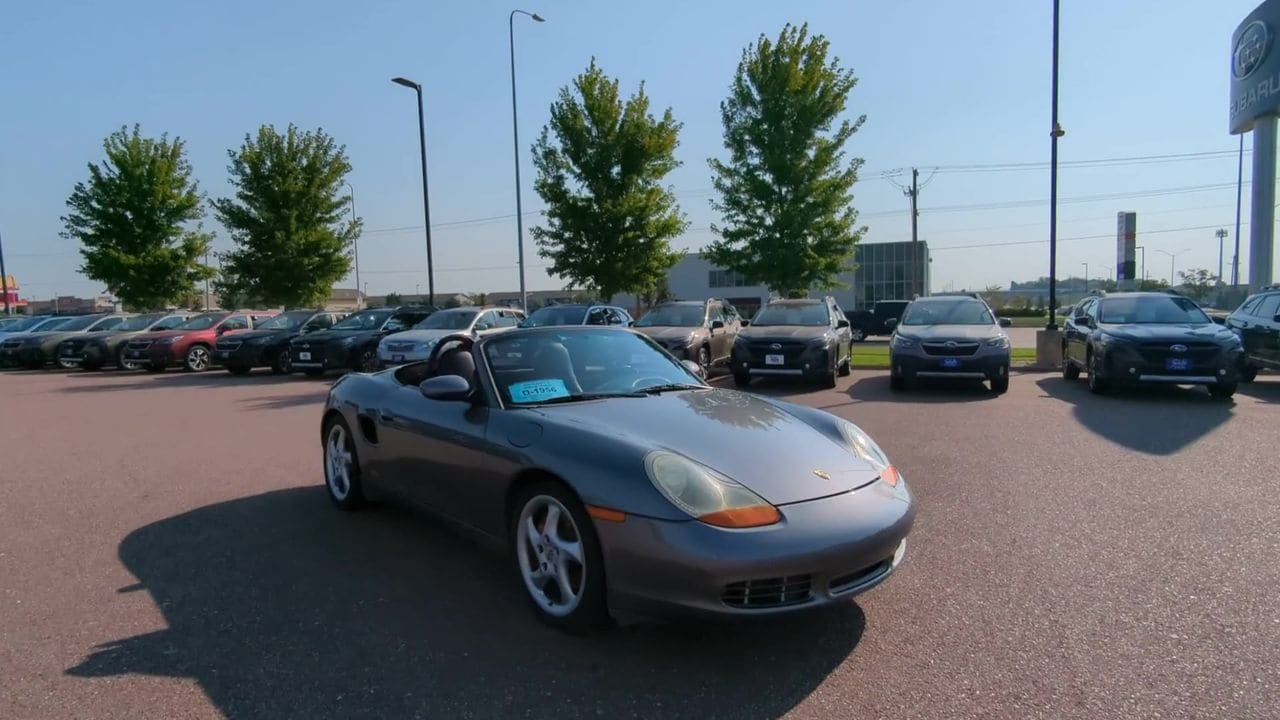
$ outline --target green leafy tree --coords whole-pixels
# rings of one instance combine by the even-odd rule
[[[1203,299],[1211,293],[1219,280],[1218,276],[1203,268],[1193,268],[1186,271],[1179,271],[1179,277],[1186,295],[1198,301]]]
[[[203,232],[199,223],[204,214],[197,184],[185,156],[185,145],[181,139],[161,135],[159,139],[143,137],[138,126],[123,128],[104,139],[105,162],[88,165],[89,180],[77,183],[67,202],[69,213],[61,218],[65,226],[60,236],[81,242],[81,274],[102,282],[125,306],[142,309],[160,309],[179,302],[195,292],[196,283],[212,276],[212,270],[200,261],[207,253],[213,235]]]
[[[394,307],[403,304],[402,296],[398,293],[393,292],[387,294],[384,299],[385,306]]]
[[[236,191],[234,198],[221,198],[212,203],[219,221],[227,228],[237,248],[223,255],[225,284],[239,295],[258,298],[267,305],[293,307],[321,305],[329,296],[333,285],[350,271],[352,243],[360,232],[361,220],[347,216],[348,206],[342,187],[346,174],[352,170],[344,149],[322,130],[301,132],[291,124],[284,134],[264,124],[255,137],[247,135],[239,150],[230,150],[229,181]]]
[[[1136,285],[1136,289],[1142,291],[1157,291],[1169,288],[1169,283],[1162,279],[1146,279],[1137,281]]]
[[[561,91],[551,108],[551,118],[534,147],[535,188],[547,207],[545,224],[531,230],[539,245],[539,255],[551,261],[547,274],[568,279],[572,286],[584,286],[606,299],[620,292],[640,293],[656,286],[680,257],[668,243],[689,226],[670,187],[661,184],[668,173],[680,164],[674,157],[680,126],[668,108],[659,120],[651,113],[643,85],[625,103],[620,96],[618,82],[606,76],[593,60],[587,70]]]
[[[722,216],[724,224],[711,227],[720,236],[704,252],[713,263],[744,275],[786,297],[802,297],[812,288],[828,289],[840,286],[835,276],[846,269],[865,228],[856,226],[857,213],[852,204],[852,189],[863,159],[846,159],[844,146],[866,119],[842,120],[850,93],[857,81],[853,71],[842,69],[837,58],[829,57],[829,43],[821,34],[810,37],[807,26],[786,26],[775,41],[762,36],[742,54],[728,97],[720,104],[728,160],[710,159],[714,186],[719,196],[711,204]]]

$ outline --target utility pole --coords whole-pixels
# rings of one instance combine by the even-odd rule
[[[1049,256],[1049,309],[1046,330],[1056,331],[1056,305],[1057,193],[1058,139],[1065,134],[1059,123],[1058,117],[1059,41],[1059,0],[1053,0],[1052,17],[1051,112],[1050,202]]]
[[[1215,235],[1219,241],[1219,257],[1217,283],[1223,284],[1224,260],[1224,241],[1228,234],[1225,228],[1221,228],[1216,231]]]

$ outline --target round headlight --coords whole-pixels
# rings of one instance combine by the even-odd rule
[[[692,517],[710,525],[732,528],[743,528],[769,525],[778,522],[781,516],[777,509],[745,487],[679,454],[656,449],[645,457],[645,468],[651,482],[675,506]]]
[[[900,477],[896,469],[890,462],[885,452],[863,431],[852,423],[841,419],[838,423],[839,429],[849,448],[853,453],[870,464],[880,472],[880,479],[890,486],[898,485]]]

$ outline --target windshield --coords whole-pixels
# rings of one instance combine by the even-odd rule
[[[379,330],[392,313],[388,309],[379,311],[364,311],[356,313],[335,324],[332,329],[337,330]]]
[[[227,316],[218,312],[217,314],[205,314],[197,316],[177,326],[175,329],[182,330],[203,330],[211,328]]]
[[[581,307],[550,306],[539,309],[528,316],[525,321],[521,323],[519,327],[533,327],[575,325],[582,325],[587,308]]]
[[[67,319],[63,324],[56,327],[60,331],[77,331],[84,330],[102,319],[101,316],[82,316]],[[46,330],[51,328],[46,327],[42,327],[41,330]]]
[[[416,329],[436,329],[459,330],[469,328],[478,313],[472,310],[466,311],[443,311],[435,313],[413,326]]]
[[[788,304],[768,304],[757,313],[751,324],[755,326],[777,326],[781,325],[798,326],[825,326],[830,324],[830,319],[827,307],[822,303]]]
[[[1106,298],[1099,301],[1099,322],[1113,324],[1207,324],[1212,322],[1204,312],[1190,299],[1171,295],[1142,296]]]
[[[652,327],[656,326],[673,327],[694,327],[703,325],[705,314],[704,308],[700,305],[668,305],[657,307],[653,309],[636,322],[636,327]]]
[[[643,335],[615,330],[600,329],[587,331],[523,333],[498,335],[484,345],[485,356],[503,400],[516,406],[525,406],[590,399],[605,396],[643,397],[643,392],[705,385],[678,361],[662,351]]]
[[[263,330],[295,330],[301,327],[308,319],[312,317],[315,313],[311,311],[291,311],[274,316],[269,319],[257,324],[256,329]]]
[[[32,330],[45,326],[50,323],[65,322],[66,318],[25,318],[14,324],[6,327],[3,331],[17,333]]]
[[[179,315],[172,315],[166,317],[149,328],[152,331],[159,331],[175,329],[187,321],[186,317]]]
[[[906,309],[901,324],[909,326],[917,326],[938,324],[951,325],[993,325],[995,321],[985,303],[972,300],[961,300],[952,302],[935,301],[911,303]]]
[[[136,331],[145,329],[158,319],[163,316],[155,312],[155,314],[145,314],[127,318],[115,329],[121,331]]]

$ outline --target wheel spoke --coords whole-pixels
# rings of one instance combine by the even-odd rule
[[[576,593],[573,588],[570,582],[568,569],[562,557],[561,559],[556,562],[554,572],[556,582],[560,591],[560,600],[561,604],[566,604],[576,597]]]
[[[530,550],[536,552],[535,548],[542,542],[540,533],[534,522],[532,514],[526,519],[525,526],[526,538],[532,546]]]
[[[576,541],[568,541],[552,536],[552,542],[559,551],[571,558],[581,565],[583,561],[582,547],[580,542]]]
[[[553,504],[549,504],[543,526],[543,533],[550,537],[556,537],[558,532],[558,527],[560,515],[560,509],[558,505]]]

